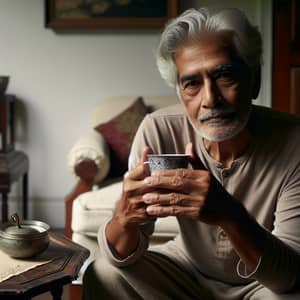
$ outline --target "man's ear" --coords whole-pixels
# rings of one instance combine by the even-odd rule
[[[261,84],[261,67],[260,65],[256,67],[255,66],[254,73],[252,92],[252,99],[256,99],[258,96],[260,90]]]

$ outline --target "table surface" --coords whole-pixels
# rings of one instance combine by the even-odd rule
[[[65,236],[51,232],[49,232],[50,242],[65,249],[64,254],[45,264],[38,266],[23,273],[12,277],[0,283],[0,300],[4,295],[6,299],[30,298],[48,291],[53,291],[61,288],[65,285],[70,283],[77,278],[80,268],[89,255],[89,250],[73,242]]]

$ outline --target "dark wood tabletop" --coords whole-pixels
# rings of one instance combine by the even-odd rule
[[[13,299],[29,299],[42,293],[50,291],[54,299],[57,300],[61,299],[63,286],[70,283],[77,278],[80,268],[89,255],[89,250],[73,242],[65,236],[55,233],[49,231],[50,239],[50,245],[52,249],[56,248],[59,255],[51,261],[12,277],[0,283],[0,299],[6,300]]]

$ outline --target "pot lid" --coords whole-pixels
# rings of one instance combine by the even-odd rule
[[[6,228],[5,228],[4,232],[10,235],[24,236],[23,237],[34,235],[40,232],[35,228],[29,225],[23,225],[21,226],[19,217],[17,213],[14,213],[11,217],[10,219],[11,223],[15,224],[15,226],[9,226]]]

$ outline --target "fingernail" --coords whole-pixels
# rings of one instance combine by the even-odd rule
[[[144,203],[149,204],[153,201],[152,200],[151,194],[146,194],[142,196],[142,198],[144,202]]]
[[[151,185],[153,181],[151,177],[147,177],[144,179],[144,183],[150,185]]]
[[[154,206],[148,206],[146,209],[147,214],[152,215],[152,214],[155,215],[157,211],[156,207]]]
[[[157,198],[156,194],[150,193],[148,193],[142,196],[144,197],[142,197],[143,201],[147,204],[150,204],[154,202]]]

